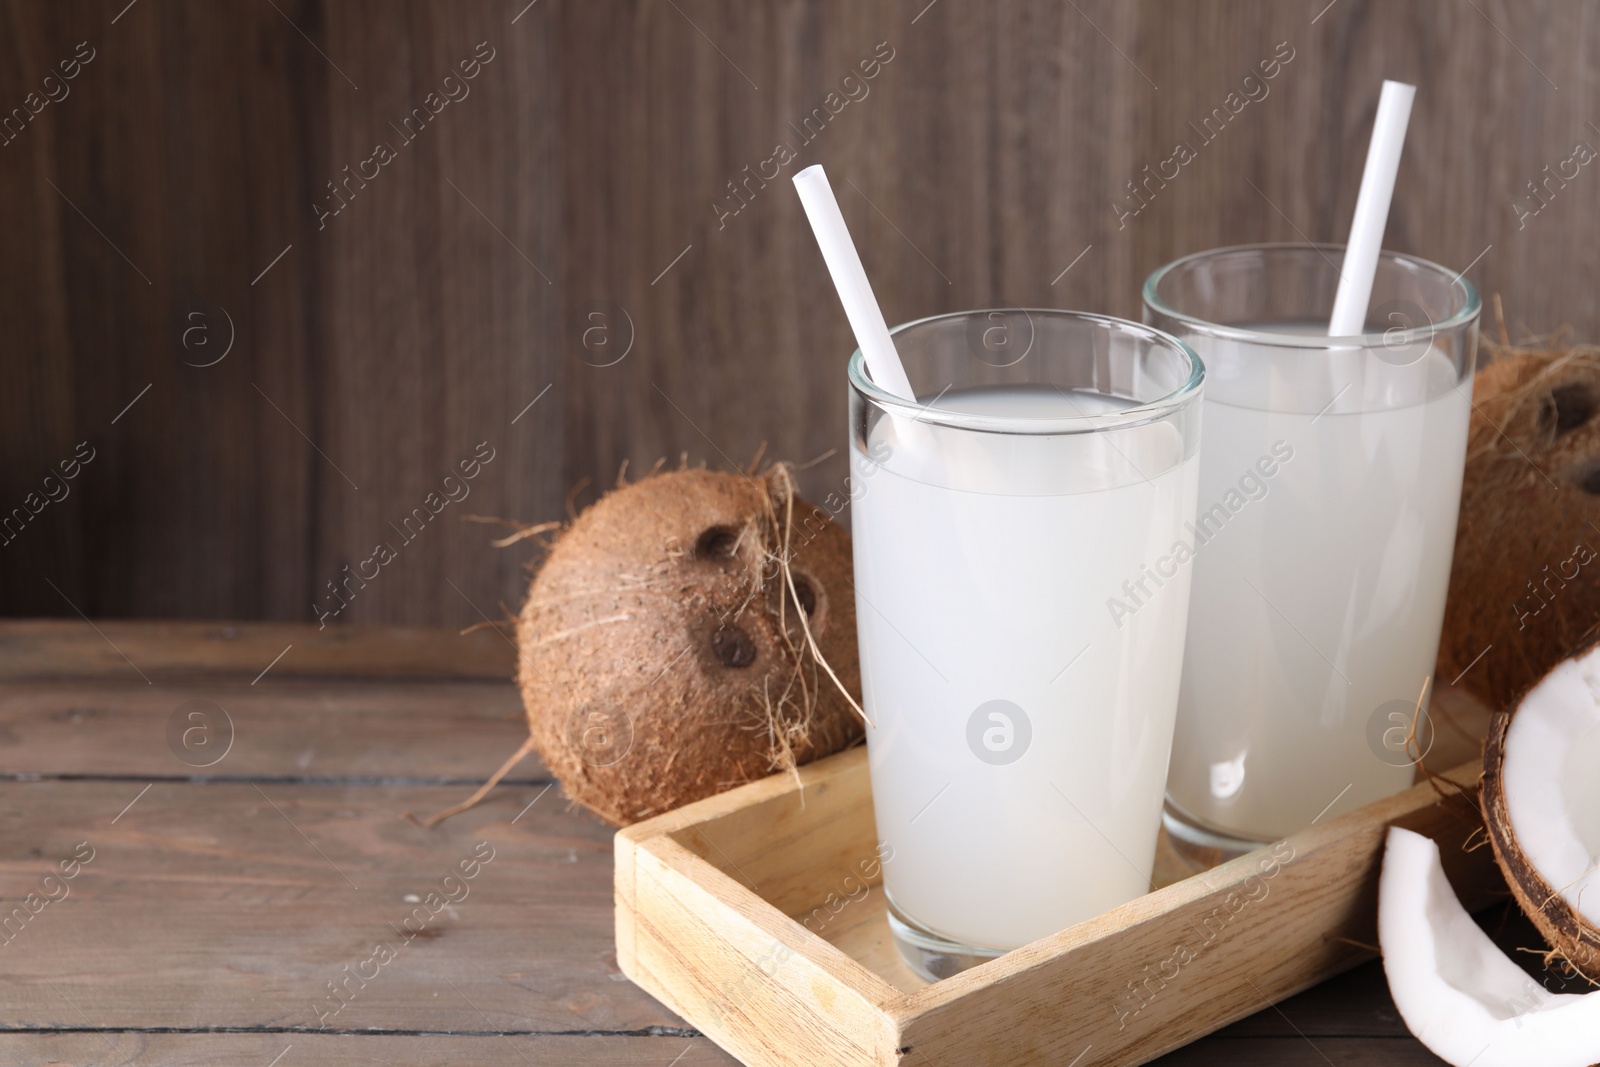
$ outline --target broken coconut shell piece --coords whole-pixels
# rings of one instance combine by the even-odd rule
[[[1582,1067],[1600,1061],[1600,991],[1581,995],[1548,993],[1494,944],[1463,908],[1445,876],[1436,842],[1400,827],[1389,828],[1380,882],[1378,922],[1384,969],[1394,1001],[1409,1030],[1436,1055],[1456,1067]]]
[[[1551,667],[1583,646],[1600,613],[1600,349],[1557,345],[1547,349],[1497,347],[1495,358],[1476,375],[1458,527],[1436,676],[1472,691],[1490,707],[1506,708]]]
[[[473,805],[531,750],[536,748],[571,797],[615,825],[625,825],[840,750],[861,739],[863,725],[849,535],[823,510],[797,497],[789,467],[779,464],[760,472],[728,473],[682,468],[620,486],[586,509],[555,542],[533,582],[517,623],[518,680],[531,737],[471,799],[427,821],[429,825]]]
[[[1497,860],[1519,905],[1551,946],[1551,956],[1600,986],[1600,801],[1600,647],[1593,647],[1579,656],[1562,662],[1529,691],[1512,713],[1501,713],[1494,718],[1485,746],[1481,801],[1488,834]]]

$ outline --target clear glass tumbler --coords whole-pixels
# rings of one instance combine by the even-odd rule
[[[1343,246],[1268,245],[1212,250],[1181,259],[1151,274],[1144,288],[1145,321],[1189,342],[1208,366],[1198,516],[1189,536],[1194,549],[1191,614],[1164,824],[1180,849],[1198,863],[1214,862],[1408,787],[1428,739],[1426,716],[1453,552],[1477,344],[1478,294],[1459,274],[1420,259],[1386,252],[1380,257],[1364,336],[1328,337],[1326,328],[1340,276]]]
[[[943,315],[898,327],[894,339],[918,401],[904,401],[875,386],[858,351],[849,362],[852,522],[858,625],[871,778],[892,932],[906,962],[928,978],[941,977],[1086,919],[1147,891],[1158,833],[1187,616],[1188,571],[1169,557],[1195,510],[1202,366],[1188,346],[1149,327],[1108,317],[1062,311],[1004,309]],[[1128,582],[1154,591],[1138,608],[1117,602]]]

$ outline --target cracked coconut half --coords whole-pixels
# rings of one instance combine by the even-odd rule
[[[1549,994],[1499,949],[1463,908],[1446,879],[1435,841],[1399,827],[1390,827],[1380,883],[1379,930],[1384,969],[1394,1001],[1409,1029],[1429,1050],[1455,1067],[1584,1067],[1600,1060],[1600,994]]]
[[[1593,647],[1553,668],[1510,713],[1497,715],[1486,743],[1481,801],[1489,840],[1515,899],[1550,944],[1547,960],[1600,985],[1600,761],[1600,647]],[[1409,1029],[1438,1056],[1459,1067],[1579,1067],[1600,1062],[1600,989],[1585,994],[1549,993],[1498,948],[1464,910],[1446,880],[1436,843],[1401,828],[1390,828],[1380,885],[1379,933],[1390,990]]]
[[[1600,852],[1600,646],[1559,664],[1525,696],[1513,713],[1496,715],[1485,746],[1482,804],[1490,841],[1515,899],[1550,944],[1553,955],[1594,984],[1600,985],[1600,875],[1596,867]],[[1598,1033],[1595,1059],[1600,1061],[1600,1037]]]

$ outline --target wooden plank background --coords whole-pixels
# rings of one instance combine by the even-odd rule
[[[84,41],[94,58],[0,149],[0,322],[5,330],[0,412],[0,516],[19,506],[85,441],[95,458],[0,551],[0,614],[310,620],[325,585],[388,539],[400,553],[335,621],[463,626],[521,602],[528,551],[491,549],[487,528],[458,521],[469,512],[534,520],[562,517],[568,492],[669,455],[724,468],[756,452],[804,461],[844,445],[846,327],[787,179],[803,165],[825,162],[890,320],[1011,302],[1136,314],[1142,277],[1173,256],[1229,242],[1340,238],[1349,222],[1380,78],[1410,79],[1420,90],[1387,243],[1467,271],[1486,294],[1501,293],[1513,333],[1570,324],[1581,338],[1600,336],[1593,294],[1600,249],[1585,223],[1600,209],[1600,176],[1583,169],[1532,216],[1528,186],[1600,136],[1593,119],[1600,32],[1595,2],[1480,0],[1121,1],[578,0],[245,0],[5,0],[0,5],[0,115],[63,86],[43,80]],[[1282,43],[1294,58],[1135,218],[1117,218],[1126,183],[1160,160]],[[482,441],[495,450],[464,502],[452,504],[409,545],[391,532]],[[483,41],[493,57],[410,143],[396,129]],[[320,219],[316,205],[383,140],[396,154],[335,216]],[[797,155],[733,201],[727,184],[759,170],[781,143]],[[804,474],[812,495],[830,492],[846,471],[838,453]],[[835,92],[856,95],[805,142],[796,129]],[[843,83],[878,54],[875,78]]]

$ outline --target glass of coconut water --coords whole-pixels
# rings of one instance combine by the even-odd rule
[[[1208,367],[1197,519],[1183,534],[1194,560],[1189,631],[1164,822],[1178,849],[1200,864],[1214,862],[1406,788],[1431,738],[1426,716],[1454,545],[1477,342],[1478,294],[1459,274],[1420,259],[1384,252],[1379,258],[1363,337],[1326,336],[1344,254],[1343,246],[1266,245],[1212,250],[1179,260],[1153,273],[1144,287],[1145,320],[1191,344]]]
[[[900,326],[892,335],[917,401],[904,400],[874,384],[859,350],[849,362],[854,561],[870,770],[892,931],[903,958],[924,976],[936,979],[1099,914],[1148,891],[1170,751],[1188,604],[1189,569],[1169,557],[1195,510],[1202,365],[1188,346],[1152,328],[1108,317],[1070,312],[1008,309],[949,314]],[[1127,582],[1142,582],[1152,595],[1131,611],[1112,607]]]

